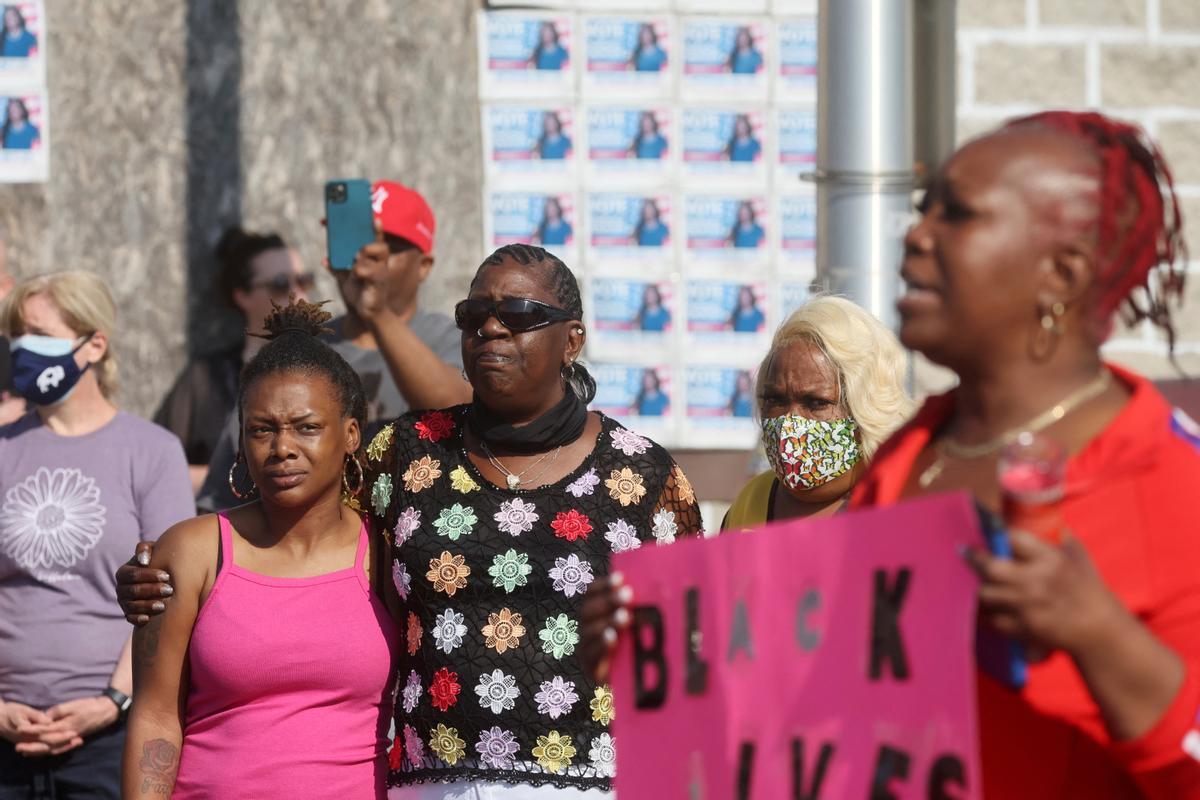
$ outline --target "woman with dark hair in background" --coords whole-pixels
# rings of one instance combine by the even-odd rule
[[[595,397],[595,381],[577,360],[586,340],[578,282],[563,262],[542,248],[518,244],[501,247],[481,264],[466,298],[456,306],[465,370],[475,394],[471,404],[406,414],[383,429],[367,448],[367,475],[362,502],[370,511],[374,529],[392,537],[392,576],[405,616],[400,663],[392,685],[400,685],[395,714],[397,737],[390,754],[391,800],[456,800],[467,796],[499,800],[598,800],[609,797],[615,757],[612,692],[587,678],[576,656],[579,605],[588,583],[608,573],[610,554],[699,533],[701,520],[690,483],[665,449],[585,406]],[[138,585],[123,596],[161,598],[159,572],[123,566],[121,581]],[[123,599],[122,607],[130,616],[159,614],[148,600]]]
[[[347,505],[366,485],[358,453],[367,409],[361,381],[344,359],[317,338],[331,315],[302,300],[272,313],[264,322],[267,342],[242,371],[238,401],[242,445],[229,480],[249,502],[230,511],[186,520],[164,533],[149,566],[170,572],[175,592],[165,612],[134,633],[134,670],[137,689],[124,756],[123,798],[287,797],[292,798],[384,798],[391,681],[400,637],[387,608],[391,583],[385,579],[385,540],[369,537],[366,522]]]
[[[758,306],[753,287],[744,284],[738,288],[736,304],[731,314],[727,324],[734,332],[745,333],[754,333],[759,331],[765,323],[765,315]]]
[[[569,155],[572,148],[572,140],[564,133],[561,119],[556,111],[547,111],[543,113],[542,124],[542,132],[535,145],[534,151],[538,158],[545,160],[563,160]]]
[[[728,407],[729,412],[732,416],[742,418],[752,417],[754,413],[754,380],[749,370],[739,370],[736,376],[734,389],[731,395]]]
[[[739,201],[735,220],[726,241],[736,248],[756,248],[760,246],[765,235],[763,228],[758,224],[754,207],[751,201]]]
[[[23,58],[28,57],[37,51],[38,44],[36,36],[27,29],[26,21],[19,7],[15,5],[5,5],[3,12],[3,38],[0,42],[0,57],[11,58]]]
[[[669,228],[661,219],[660,212],[655,198],[647,198],[643,201],[638,222],[633,233],[633,239],[639,247],[663,247],[669,235]]]
[[[553,197],[547,197],[543,209],[543,216],[534,234],[534,241],[543,245],[564,245],[568,243],[573,232],[572,226],[564,217],[562,208],[558,199]]]
[[[634,320],[641,331],[659,332],[664,331],[671,321],[670,311],[664,306],[661,292],[656,284],[647,284],[643,292],[643,300]]]
[[[11,97],[7,102],[4,122],[0,129],[0,148],[7,149],[32,149],[40,140],[40,130],[30,121],[27,106],[21,98]]]
[[[645,111],[640,114],[639,121],[639,129],[629,148],[629,153],[638,159],[662,159],[669,145],[666,139],[661,133],[656,115],[651,111]]]
[[[638,43],[630,57],[630,63],[637,72],[660,72],[666,64],[667,58],[666,53],[659,44],[657,34],[652,24],[643,22],[638,29]]]
[[[669,397],[661,390],[661,384],[656,368],[645,368],[642,373],[640,388],[634,402],[634,412],[640,416],[663,416],[669,406]]]
[[[562,70],[568,58],[568,52],[560,44],[558,31],[553,21],[543,21],[539,30],[539,40],[530,57],[529,64],[537,70]]]
[[[754,135],[749,115],[745,114],[737,114],[735,118],[734,127],[724,150],[725,157],[732,162],[753,162],[758,158],[762,150],[761,142]]]
[[[154,415],[154,421],[176,434],[183,443],[192,474],[193,487],[197,489],[203,482],[212,453],[236,401],[238,376],[241,369],[265,343],[264,339],[244,333],[260,333],[262,324],[272,309],[272,302],[283,303],[291,296],[304,300],[314,285],[314,275],[304,270],[298,254],[277,234],[249,232],[235,225],[225,231],[215,249],[217,265],[216,286],[220,298],[242,316],[244,332],[230,348],[207,355],[191,357]]]
[[[734,45],[726,62],[726,68],[733,74],[756,74],[764,62],[762,56],[755,46],[750,28],[746,26],[741,26],[737,29]]]

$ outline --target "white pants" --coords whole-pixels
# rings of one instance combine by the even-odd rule
[[[538,786],[481,781],[459,781],[450,783],[417,784],[389,789],[388,800],[615,800],[615,794],[598,789],[559,788],[550,785]]]

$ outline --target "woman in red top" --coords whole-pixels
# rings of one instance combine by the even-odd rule
[[[1200,451],[1194,423],[1171,408],[1146,379],[1102,363],[1099,348],[1122,304],[1131,319],[1149,319],[1172,336],[1168,301],[1181,292],[1181,223],[1167,166],[1140,130],[1094,113],[1051,112],[1024,118],[963,147],[946,163],[929,190],[921,219],[907,234],[902,274],[908,289],[899,302],[902,343],[959,374],[959,388],[928,401],[915,419],[885,444],[852,499],[857,506],[886,504],[931,493],[966,489],[993,512],[1000,509],[996,454],[1022,429],[1039,428],[1066,447],[1068,458],[1059,542],[1014,530],[1012,560],[972,552],[969,557],[981,577],[980,602],[985,622],[1049,657],[1030,665],[1027,687],[1016,692],[980,674],[979,702],[985,794],[988,798],[1200,798],[1200,535]]]

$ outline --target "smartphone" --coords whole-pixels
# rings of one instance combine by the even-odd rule
[[[976,635],[976,658],[979,668],[996,680],[1014,690],[1020,690],[1026,685],[1028,677],[1028,658],[1023,645],[983,625],[978,625]],[[1011,546],[1003,519],[977,504],[980,523],[987,545],[992,554],[1001,558],[1012,558]]]
[[[375,240],[374,222],[370,183],[364,179],[331,180],[325,184],[325,205],[327,244],[327,255],[331,268],[338,270],[350,270],[360,249]]]

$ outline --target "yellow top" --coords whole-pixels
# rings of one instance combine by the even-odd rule
[[[734,531],[745,530],[763,525],[768,521],[773,487],[776,479],[774,471],[766,471],[751,479],[742,489],[734,500],[726,515],[722,524],[722,531]]]

